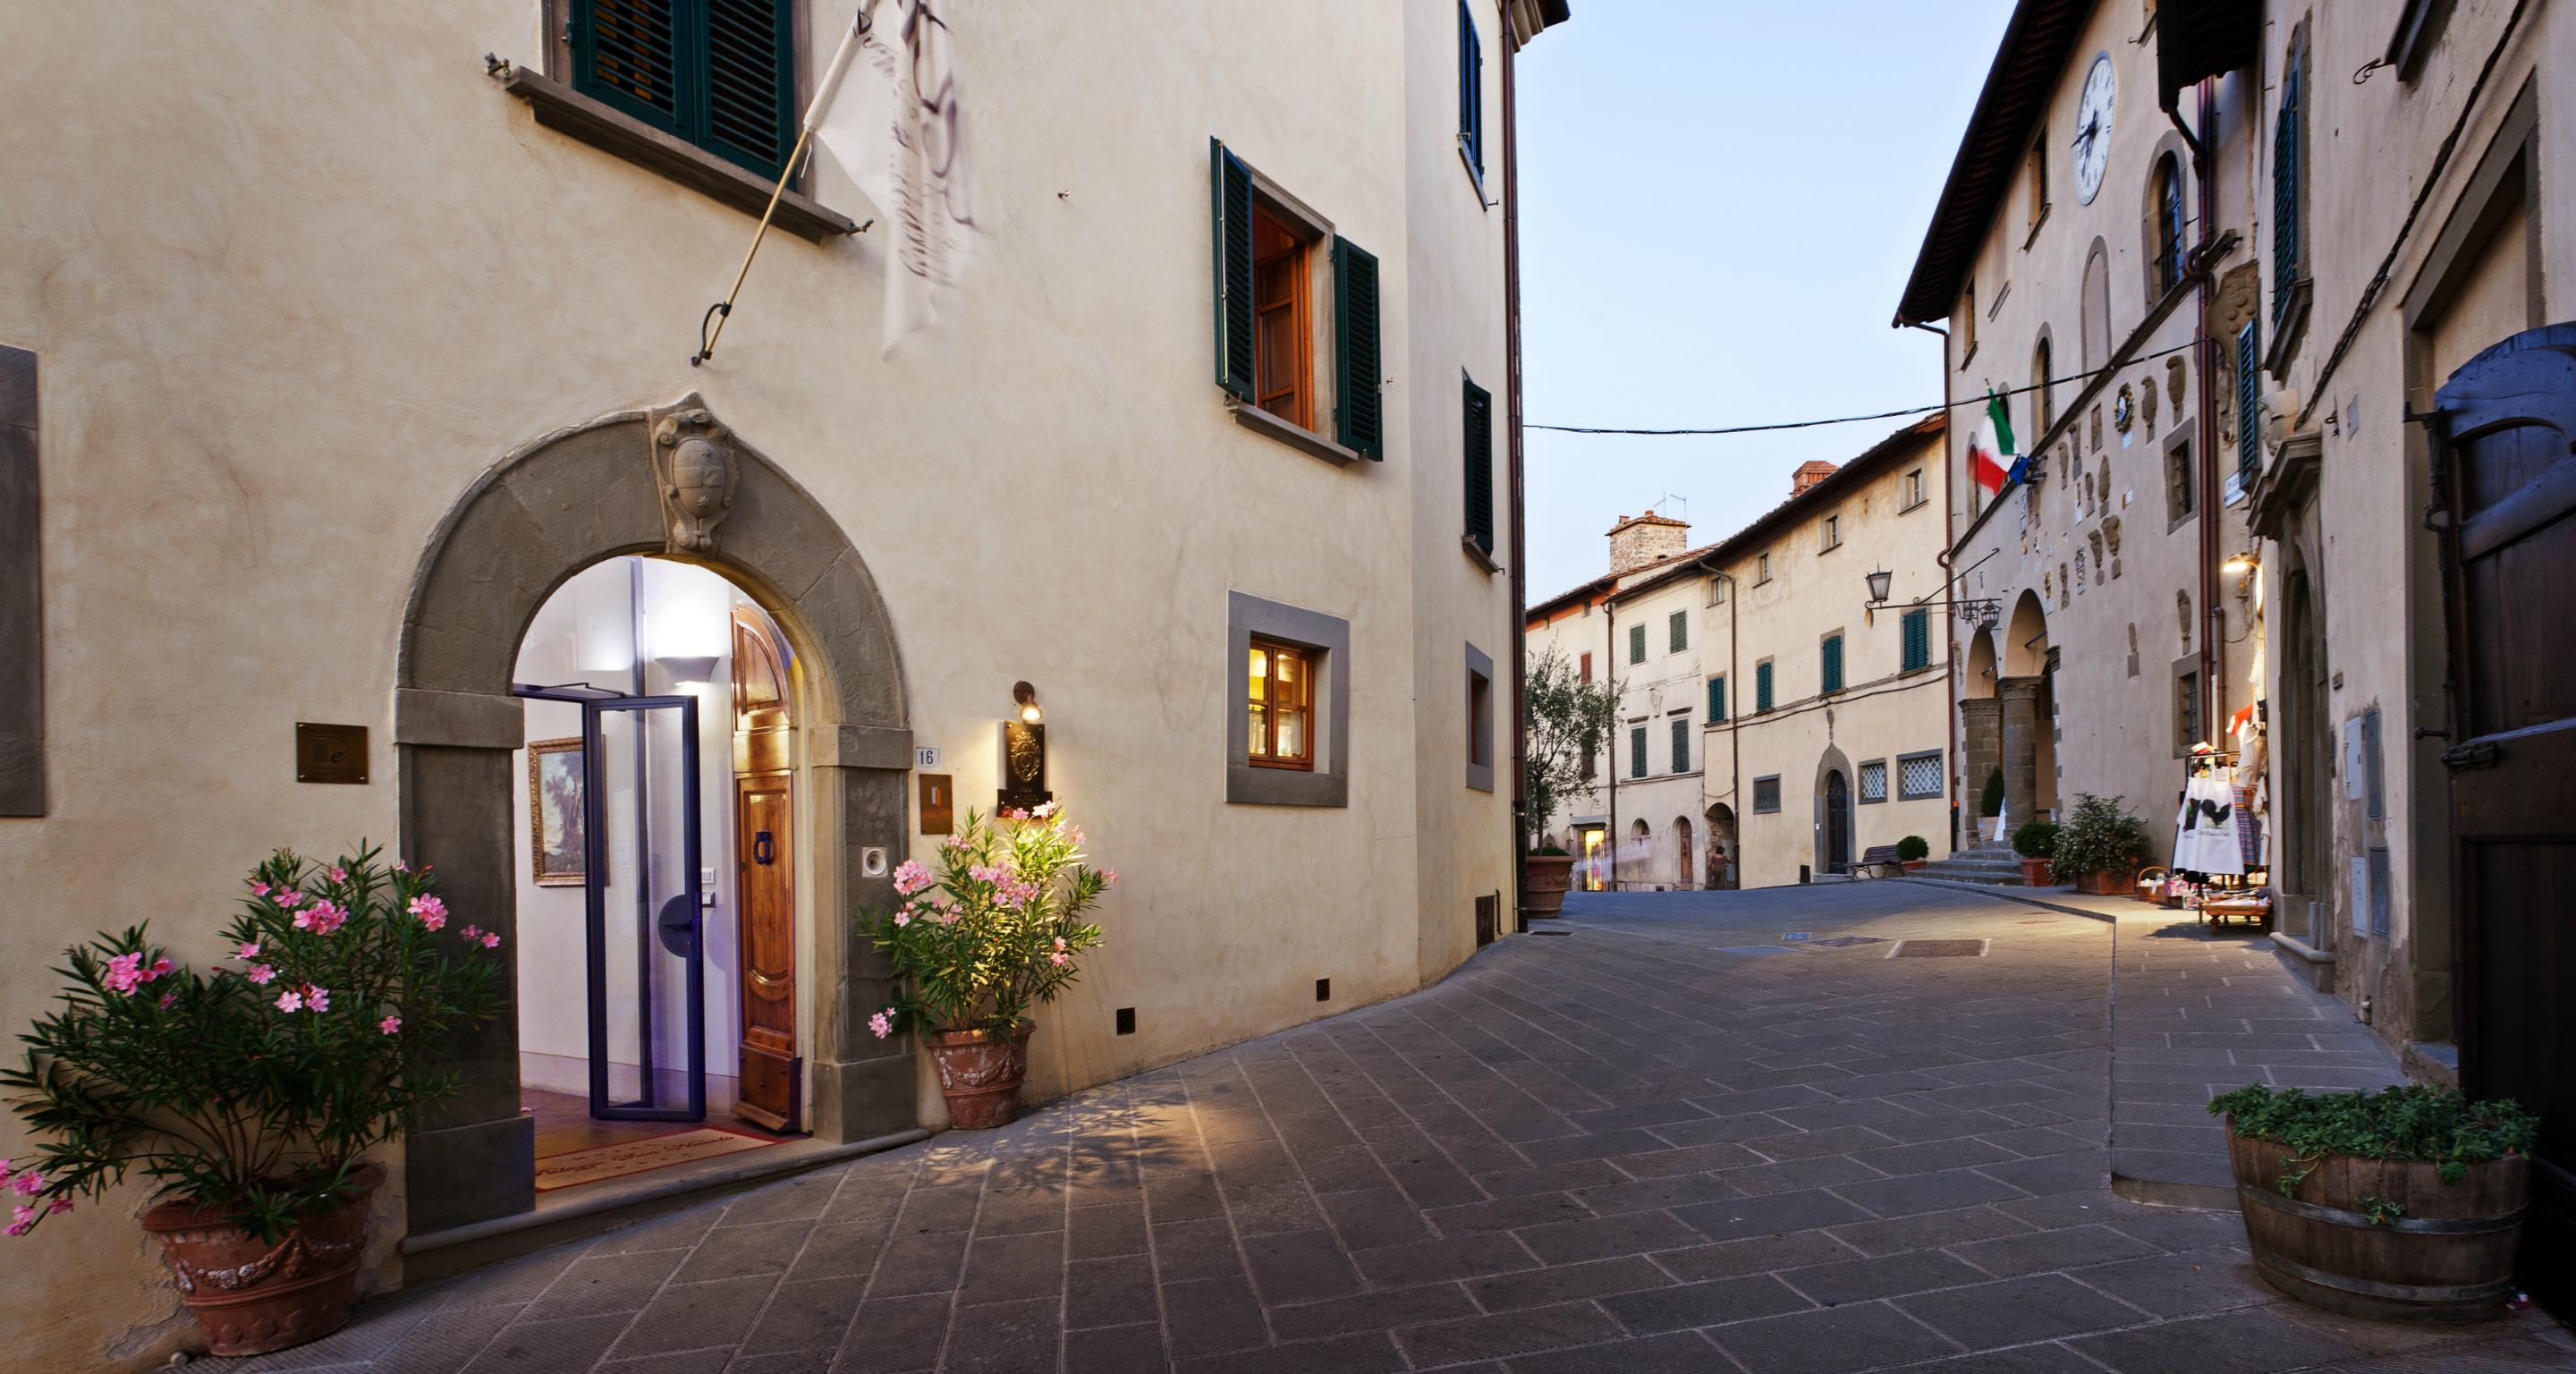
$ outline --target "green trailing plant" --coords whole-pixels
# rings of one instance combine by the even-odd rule
[[[2024,858],[2043,859],[2052,857],[2056,851],[2061,828],[2056,823],[2044,820],[2032,820],[2014,829],[2011,842],[2016,853]]]
[[[1930,845],[1923,836],[1909,834],[1898,841],[1896,848],[1898,857],[1901,862],[1915,862],[1923,860],[1928,856]]]
[[[2538,1139],[2539,1118],[2509,1098],[2472,1102],[2457,1090],[2405,1084],[2373,1093],[2353,1092],[2310,1096],[2298,1088],[2279,1090],[2253,1084],[2210,1100],[2208,1111],[2226,1117],[2235,1136],[2276,1143],[2283,1148],[2277,1189],[2287,1197],[2329,1156],[2432,1163],[2443,1182],[2456,1184],[2466,1178],[2468,1165],[2532,1152]],[[2385,1225],[2404,1213],[2402,1204],[2369,1194],[2360,1200],[2374,1225]]]
[[[1051,1001],[1080,976],[1075,957],[1103,943],[1100,926],[1080,919],[1116,881],[1115,869],[1089,867],[1082,849],[1086,836],[1051,802],[1029,812],[1010,810],[988,820],[970,810],[961,828],[935,847],[935,870],[909,858],[891,876],[902,903],[888,912],[861,914],[858,932],[888,954],[900,988],[892,1004],[868,1018],[871,1031],[881,1039],[903,1030],[982,1031],[1007,1039],[1031,1007]]]
[[[1617,690],[1614,683],[1586,681],[1573,661],[1559,649],[1551,646],[1528,666],[1523,691],[1525,720],[1523,783],[1525,810],[1522,821],[1533,853],[1545,841],[1548,822],[1560,810],[1577,801],[1588,802],[1599,793],[1600,779],[1589,767],[1601,755],[1616,726]]]
[[[2099,871],[2122,873],[2133,869],[2150,848],[2144,821],[2124,807],[2124,797],[2105,798],[2089,793],[2080,793],[2071,817],[2057,831],[2053,852],[2054,876],[2060,882],[2073,882],[2082,875]]]
[[[227,929],[228,955],[208,973],[177,962],[138,925],[67,950],[58,1004],[20,1037],[29,1047],[23,1067],[0,1072],[16,1113],[39,1143],[33,1160],[0,1161],[17,1206],[8,1233],[19,1234],[140,1172],[156,1185],[155,1199],[215,1210],[229,1224],[272,1243],[312,1212],[357,1196],[362,1152],[399,1134],[408,1118],[457,1089],[458,1075],[432,1068],[435,1046],[499,1012],[500,935],[469,925],[447,932],[448,912],[427,869],[377,863],[381,849],[366,845],[328,865],[280,850],[247,876],[242,912]]]
[[[1996,767],[1991,770],[1984,783],[1979,802],[1979,816],[1989,818],[1997,816],[2002,812],[2006,791],[2004,775],[2000,767]]]

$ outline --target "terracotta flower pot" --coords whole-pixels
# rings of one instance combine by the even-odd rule
[[[1901,867],[1904,872],[1918,872],[1926,867],[1928,860],[1922,859],[1900,860]]]
[[[2045,857],[2019,856],[2024,886],[2038,887],[2051,885],[2053,861]]]
[[[1554,917],[1560,914],[1570,886],[1574,857],[1569,854],[1552,855],[1531,854],[1523,856],[1521,863],[1521,910],[1530,917]]]
[[[350,1315],[365,1232],[367,1198],[386,1179],[385,1169],[369,1162],[352,1176],[361,1190],[355,1198],[311,1216],[272,1245],[229,1225],[215,1210],[171,1202],[150,1208],[141,1220],[145,1230],[159,1237],[184,1299],[217,1356],[244,1356],[279,1350],[313,1341],[342,1327]]]
[[[2091,895],[2125,895],[2132,888],[2131,872],[2126,870],[2094,870],[2079,875],[2076,884],[2079,892]]]
[[[2277,1189],[2289,1150],[2278,1142],[2234,1135],[2231,1117],[2228,1144],[2240,1207],[2257,1272],[2271,1287],[2304,1302],[2349,1315],[2377,1319],[2434,1322],[2478,1321],[2500,1315],[2510,1291],[2516,1249],[2529,1199],[2530,1158],[2520,1155],[2470,1164],[2460,1183],[2443,1183],[2435,1163],[2326,1155],[2286,1198]],[[2398,1205],[2403,1211],[2375,1222],[2369,1213],[2373,1203]]]
[[[1007,1042],[984,1030],[931,1032],[926,1041],[937,1070],[953,1130],[989,1129],[1007,1124],[1017,1117],[1020,1089],[1027,1073],[1027,1047],[1036,1025],[1023,1019]]]

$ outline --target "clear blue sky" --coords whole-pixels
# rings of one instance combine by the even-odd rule
[[[1572,21],[1524,49],[1518,64],[1526,414],[1529,423],[1632,426],[1721,426],[1883,410],[1940,400],[1939,339],[1888,322],[2011,7],[2010,0],[1813,0],[1788,6],[1740,0],[1574,0]],[[1884,420],[1760,436],[1653,438],[1527,433],[1528,593],[1534,601],[1606,571],[1608,527],[1668,494],[1685,498],[1695,544],[1718,539],[1787,497],[1791,471],[1809,458],[1841,462],[1899,426]]]

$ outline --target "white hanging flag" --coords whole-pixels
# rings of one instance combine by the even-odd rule
[[[937,320],[936,300],[955,287],[969,258],[975,226],[951,34],[931,0],[860,0],[852,28],[842,41],[805,116],[804,127],[891,223],[882,348],[889,353],[904,336]]]

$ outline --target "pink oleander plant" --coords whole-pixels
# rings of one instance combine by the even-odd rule
[[[909,1029],[986,1032],[1008,1038],[1033,1005],[1050,1002],[1079,976],[1075,957],[1102,944],[1101,929],[1081,919],[1116,880],[1116,871],[1086,864],[1083,832],[1050,802],[1032,812],[1008,811],[988,820],[970,810],[961,829],[935,847],[936,871],[908,859],[892,875],[901,904],[889,912],[863,914],[859,930],[888,955],[901,988],[895,1002],[868,1020],[879,1039]]]
[[[380,848],[362,844],[358,854],[323,865],[282,850],[253,869],[221,963],[207,973],[176,962],[138,926],[68,949],[59,1004],[20,1037],[29,1046],[24,1067],[0,1071],[15,1112],[39,1142],[33,1161],[0,1161],[15,1212],[5,1231],[21,1235],[82,1197],[97,1199],[134,1169],[156,1183],[155,1199],[214,1209],[230,1224],[272,1242],[315,1210],[356,1196],[363,1151],[398,1134],[409,1115],[457,1089],[457,1075],[428,1068],[432,1046],[491,1018],[500,1008],[499,936],[468,924],[454,930],[429,871],[378,863]]]

